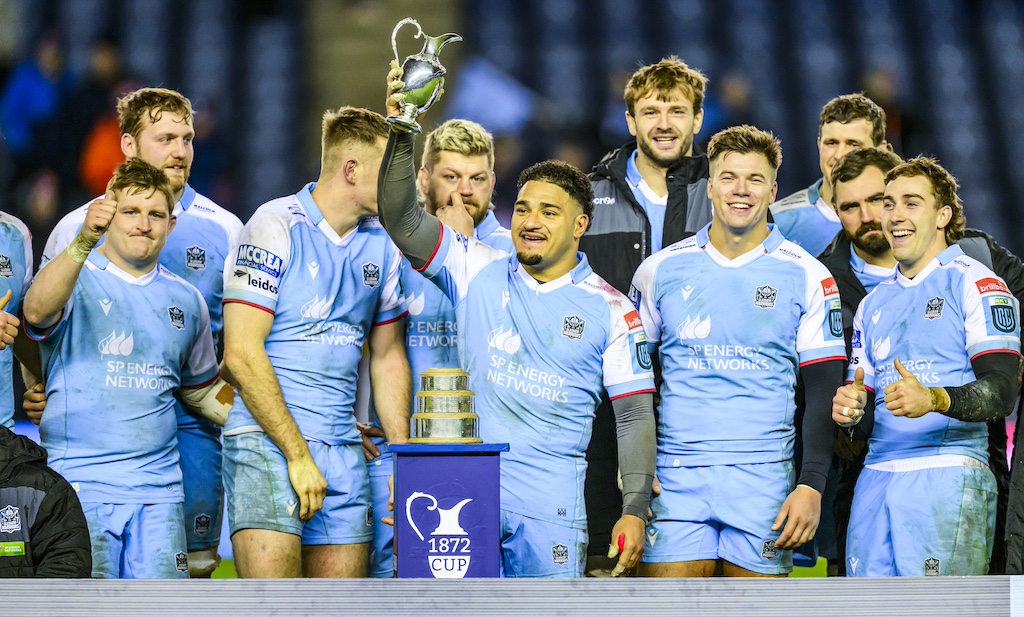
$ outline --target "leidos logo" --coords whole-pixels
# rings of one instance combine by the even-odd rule
[[[121,356],[130,356],[134,347],[133,332],[126,335],[123,331],[119,334],[113,331],[99,343],[99,351],[101,354],[101,358],[106,355]]]
[[[407,520],[411,528],[420,540],[429,543],[427,558],[429,568],[434,578],[464,578],[469,568],[471,557],[471,540],[468,533],[462,528],[459,519],[463,507],[474,500],[470,498],[464,499],[448,509],[440,508],[437,499],[428,493],[414,492],[407,498],[405,510]],[[424,537],[413,518],[412,511],[412,503],[420,498],[429,499],[432,503],[426,507],[426,511],[436,511],[439,517],[438,525],[430,534],[429,540]]]

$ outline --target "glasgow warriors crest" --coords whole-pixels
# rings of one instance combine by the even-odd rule
[[[198,246],[193,246],[186,249],[186,266],[191,269],[196,270],[204,270],[206,267],[206,250]]]
[[[369,287],[377,287],[380,283],[380,266],[377,265],[371,262],[366,262],[362,267],[363,284]]]
[[[756,288],[754,305],[762,309],[774,308],[778,291],[774,288],[768,285],[764,285]]]
[[[585,320],[575,315],[564,317],[562,331],[562,335],[568,338],[578,340],[582,338],[585,326]]]

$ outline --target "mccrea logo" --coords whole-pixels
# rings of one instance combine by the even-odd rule
[[[575,315],[563,317],[562,335],[568,338],[576,340],[582,339],[583,334],[585,327],[585,320]]]
[[[211,516],[204,514],[200,514],[194,518],[194,532],[199,535],[205,535],[209,533],[211,526]]]
[[[768,560],[774,560],[778,557],[778,552],[775,546],[775,540],[767,540],[763,542],[761,554],[762,558]]]
[[[380,284],[380,266],[377,265],[371,262],[366,262],[362,267],[363,284],[371,288],[376,287]]]
[[[992,299],[990,307],[994,326],[999,331],[1005,333],[1012,333],[1016,327],[1016,312],[1008,299],[999,297]]]
[[[281,258],[274,254],[262,248],[251,245],[244,244],[239,246],[237,253],[236,266],[249,268],[262,271],[275,277],[280,277],[282,264]]]
[[[935,297],[928,300],[927,301],[924,313],[924,318],[927,320],[934,320],[941,317],[944,306],[944,298],[939,297]]]
[[[470,565],[472,540],[466,530],[461,526],[460,517],[462,509],[474,500],[470,498],[463,499],[450,508],[441,508],[436,498],[429,494],[417,491],[412,493],[406,501],[405,514],[410,527],[419,539],[427,544],[427,561],[430,572],[436,578],[464,578]],[[420,498],[430,500],[431,504],[426,507],[427,511],[436,512],[438,516],[438,524],[427,540],[417,525],[412,514],[414,502]]]
[[[178,571],[183,572],[188,572],[188,561],[187,554],[183,552],[180,552],[175,555],[175,566]]]
[[[12,504],[0,510],[0,532],[5,533],[14,533],[22,529],[19,509]]]
[[[179,330],[184,330],[185,326],[185,314],[178,306],[172,306],[167,309],[170,322],[173,327]]]
[[[924,561],[924,576],[940,576],[940,560],[933,557],[930,557]]]
[[[851,344],[852,348],[857,349],[862,348],[862,344],[861,333],[859,330],[854,330],[852,336]]]
[[[206,250],[198,246],[193,246],[186,249],[186,266],[191,269],[196,270],[204,270],[206,267]]]
[[[7,278],[12,278],[14,273],[12,263],[9,257],[5,255],[0,254],[0,277]]]
[[[568,563],[569,559],[569,551],[567,546],[563,544],[557,544],[552,547],[552,560],[555,565],[564,565]]]
[[[759,308],[763,309],[774,308],[778,293],[777,289],[767,285],[756,288],[754,305]]]

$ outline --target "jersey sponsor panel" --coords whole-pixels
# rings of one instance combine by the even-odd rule
[[[877,286],[863,301],[855,318],[855,335],[862,346],[854,348],[848,380],[852,380],[857,367],[865,369],[865,385],[876,392],[875,424],[869,443],[868,464],[934,454],[936,449],[945,454],[960,454],[987,461],[987,429],[984,423],[963,422],[940,414],[927,414],[919,418],[896,417],[887,411],[882,393],[886,387],[903,379],[895,366],[896,359],[924,385],[930,387],[961,386],[977,379],[970,364],[973,357],[988,352],[1020,353],[1018,302],[1007,292],[1005,284],[983,265],[964,255],[958,245],[946,249],[912,280],[900,275]],[[997,325],[992,307],[1006,307],[1012,315]]]
[[[464,244],[452,231],[444,227],[439,250],[425,270],[454,303],[459,332],[459,364],[468,371],[481,419],[481,436],[485,441],[510,442],[511,450],[502,457],[502,508],[533,517],[582,528],[586,520],[583,502],[584,452],[590,439],[594,411],[604,392],[613,397],[653,390],[653,375],[642,367],[636,349],[638,329],[630,302],[592,272],[584,255],[574,270],[557,280],[541,284],[524,272],[514,257],[472,240]],[[472,322],[472,330],[460,326]]]
[[[225,271],[225,302],[242,302],[274,312],[273,324],[264,344],[288,407],[305,437],[332,445],[356,443],[360,441],[353,413],[359,358],[372,326],[400,319],[405,313],[401,280],[401,255],[376,220],[365,219],[354,232],[340,238],[328,224],[312,198],[312,183],[297,194],[263,204],[244,229],[232,271]],[[257,424],[238,395],[225,428],[231,434],[259,429]],[[270,286],[274,289],[254,288],[253,281]]]
[[[197,290],[160,266],[138,280],[118,269],[98,253],[93,253],[80,274],[72,299],[57,325],[44,332],[33,331],[40,336],[48,404],[40,430],[41,438],[50,455],[49,464],[78,486],[82,500],[125,503],[161,503],[181,501],[181,478],[175,446],[176,426],[174,388],[206,384],[218,375],[206,304]],[[182,321],[175,323],[168,308],[177,308]]]
[[[775,228],[760,248],[732,261],[722,257],[710,243],[706,228],[693,237],[647,259],[635,275],[633,285],[647,339],[658,349],[664,377],[658,430],[659,464],[670,464],[684,454],[692,465],[776,462],[792,457],[794,403],[792,394],[800,364],[845,357],[841,318],[838,290],[827,270],[800,248],[784,240]]]

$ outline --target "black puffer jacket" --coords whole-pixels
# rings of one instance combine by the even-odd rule
[[[591,266],[595,272],[623,294],[628,293],[633,274],[643,261],[651,255],[650,237],[651,233],[650,222],[642,207],[636,200],[626,179],[627,162],[636,149],[636,143],[630,143],[608,154],[594,169],[590,176],[595,195],[593,217],[590,228],[580,240],[580,250],[587,254]],[[694,156],[685,158],[667,171],[668,198],[663,233],[663,248],[695,233],[711,221],[712,206],[707,194],[707,182],[709,175],[709,163],[705,154],[697,152],[695,147]]]
[[[0,577],[90,578],[92,566],[90,537],[86,520],[76,493],[65,479],[46,465],[47,454],[44,448],[0,425]]]

